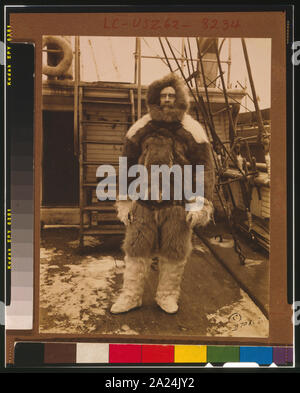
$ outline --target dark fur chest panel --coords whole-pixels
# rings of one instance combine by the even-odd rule
[[[153,127],[147,127],[147,131],[143,133],[140,138],[139,143],[141,150],[140,149],[139,163],[147,166],[152,165],[162,165],[164,164],[170,166],[177,164],[182,165],[190,164],[190,160],[188,158],[188,141],[184,134],[180,134],[177,132],[181,129],[181,125],[175,124],[168,127],[162,127],[154,129]]]
[[[145,126],[140,128],[131,138],[126,140],[124,147],[123,154],[128,157],[128,165],[138,164],[145,164],[147,160],[148,165],[160,165],[165,164],[170,166],[176,164],[183,165],[208,164],[207,160],[209,157],[209,145],[206,143],[197,143],[192,133],[185,129],[180,122],[149,121]]]

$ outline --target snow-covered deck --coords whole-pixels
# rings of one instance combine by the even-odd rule
[[[240,337],[268,337],[268,320],[229,272],[218,261],[208,247],[194,235],[194,249],[186,267],[178,313],[174,315],[165,314],[156,304],[154,298],[158,277],[157,264],[153,263],[146,285],[142,307],[124,314],[112,315],[109,310],[121,288],[124,265],[124,255],[121,249],[122,237],[114,237],[103,239],[92,237],[87,238],[84,252],[79,250],[78,232],[77,228],[47,228],[42,230],[40,254],[40,314],[39,319],[40,333],[59,334],[72,334],[113,335],[129,337],[158,338],[188,338],[205,336]],[[251,276],[259,264],[265,264],[266,260],[258,258],[253,250],[250,264],[242,267]],[[218,246],[212,238],[212,245],[227,252],[233,251],[233,245],[229,240]],[[256,257],[257,263],[253,263]]]

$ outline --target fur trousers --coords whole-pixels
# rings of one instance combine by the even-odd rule
[[[159,257],[159,277],[155,300],[163,309],[176,311],[177,307],[176,305],[179,298],[184,269],[187,259],[191,252],[192,248],[191,241],[192,231],[186,221],[186,213],[183,207],[179,206],[172,206],[157,210],[152,210],[140,204],[134,204],[132,209],[130,222],[127,226],[123,248],[125,252],[125,268],[122,292],[112,309],[115,312],[123,312],[135,307],[141,306],[145,283],[153,257]]]
[[[172,261],[173,263],[187,259],[191,252],[192,248],[191,240],[192,236],[192,229],[186,221],[186,212],[183,206],[175,205],[159,209],[151,209],[139,203],[133,203],[131,213],[130,223],[126,226],[126,233],[123,245],[123,249],[126,255],[130,257],[152,258],[156,256]]]

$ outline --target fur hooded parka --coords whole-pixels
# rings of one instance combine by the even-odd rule
[[[196,121],[187,113],[189,106],[189,97],[183,82],[179,77],[172,73],[161,79],[157,80],[150,84],[147,93],[147,106],[149,112],[138,120],[128,131],[125,138],[122,156],[127,157],[128,167],[137,164],[144,164],[147,168],[151,165],[181,165],[204,166],[204,197],[208,202],[212,203],[214,184],[214,169],[211,148],[208,138],[201,124]],[[174,107],[164,113],[160,106],[160,93],[162,89],[169,86],[173,87],[176,95]],[[193,174],[193,190],[197,180],[194,171]]]

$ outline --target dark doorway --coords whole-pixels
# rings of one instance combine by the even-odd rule
[[[73,112],[68,111],[43,111],[43,179],[42,206],[75,206],[79,204],[79,168],[78,161],[74,154],[73,117]]]

